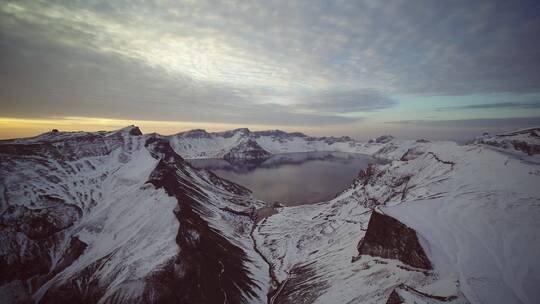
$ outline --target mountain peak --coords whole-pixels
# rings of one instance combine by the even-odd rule
[[[210,137],[210,133],[203,129],[194,129],[179,133],[178,134],[178,135],[189,138],[206,138]]]
[[[111,133],[115,134],[127,134],[135,136],[139,136],[143,134],[142,133],[138,126],[132,125],[127,126]]]
[[[248,134],[252,132],[247,128],[236,128],[238,129],[234,129],[233,132],[233,133],[237,133]]]

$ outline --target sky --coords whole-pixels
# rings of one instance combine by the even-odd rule
[[[254,130],[275,129],[304,132],[313,135],[347,135],[362,139],[388,133],[404,138],[465,139],[479,134],[540,125],[540,1],[451,1],[395,0],[217,1],[192,0],[172,1],[45,1],[1,1],[0,6],[0,138],[31,136],[56,128],[62,130],[110,130],[133,124],[140,126],[143,132],[169,134],[200,127],[212,131],[246,127]]]

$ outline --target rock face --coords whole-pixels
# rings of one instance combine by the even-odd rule
[[[247,161],[254,160],[263,160],[269,158],[272,154],[265,150],[255,141],[250,139],[244,142],[243,142],[237,146],[233,147],[228,153],[223,156],[224,159],[231,160],[249,160]]]
[[[386,304],[414,304],[418,303],[441,304],[469,304],[468,300],[454,295],[448,296],[444,296],[431,294],[417,290],[411,287],[404,284],[400,284],[397,288],[392,291],[388,298]]]
[[[206,221],[201,215],[212,216],[212,212],[205,206],[206,195],[200,191],[190,176],[191,172],[186,169],[186,165],[180,157],[172,150],[167,141],[150,139],[145,143],[154,153],[162,154],[160,162],[151,175],[148,182],[159,189],[164,189],[167,194],[176,198],[179,204],[175,212],[181,227],[175,240],[182,251],[169,266],[153,275],[149,286],[145,292],[145,298],[151,297],[157,303],[224,303],[229,301],[233,303],[241,303],[256,295],[252,290],[258,286],[249,276],[244,263],[248,261],[248,257],[242,249],[232,243]],[[243,195],[249,194],[248,190],[239,188],[238,194]]]
[[[427,269],[432,269],[432,266],[422,247],[419,242],[416,232],[392,217],[374,211],[371,216],[365,236],[358,246],[359,255],[367,255],[376,256],[389,259],[397,259],[408,265],[418,268]]]
[[[404,304],[404,300],[403,299],[396,291],[397,290],[393,290],[388,299],[386,303],[387,304]]]
[[[371,139],[370,142],[372,143],[387,143],[393,140],[394,138],[393,136],[389,135],[382,135],[374,139]]]

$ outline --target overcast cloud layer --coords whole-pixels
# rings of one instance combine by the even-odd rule
[[[299,126],[345,124],[363,120],[374,111],[382,112],[399,104],[395,95],[454,95],[540,92],[540,22],[538,1],[279,1],[65,1],[4,1],[0,3],[0,101],[4,116],[22,117],[37,116],[81,116],[138,119],[271,124]],[[503,104],[459,105],[460,109],[500,108],[523,108],[538,110],[537,102],[522,104],[510,100]]]

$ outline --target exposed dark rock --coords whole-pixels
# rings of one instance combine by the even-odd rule
[[[68,248],[64,252],[52,273],[54,275],[60,272],[66,268],[70,265],[83,254],[88,245],[80,240],[77,236],[72,236]]]
[[[307,137],[306,139],[309,141],[322,141],[329,145],[340,142],[346,142],[353,141],[353,139],[352,138],[348,136],[336,137],[331,136],[329,137]]]
[[[134,126],[129,132],[129,135],[136,136],[141,136],[142,134],[141,130],[137,127]]]
[[[211,136],[206,130],[202,129],[192,129],[194,130],[189,130],[189,131],[178,134],[178,135],[189,138],[210,138]]]
[[[428,269],[432,269],[432,266],[424,250],[420,244],[417,235],[415,231],[392,217],[373,211],[371,216],[365,236],[358,246],[359,255],[368,255],[391,259],[396,259],[406,264],[417,268]]]
[[[0,227],[5,227],[22,233],[27,237],[34,240],[47,238],[58,232],[70,227],[80,216],[80,210],[75,206],[67,204],[57,204],[44,208],[37,209],[32,209],[22,206],[10,205],[2,214],[0,220]]]
[[[80,214],[77,208],[57,200],[43,196],[42,201],[52,200],[48,208],[31,209],[21,206],[11,205],[0,215],[0,237],[3,247],[10,250],[4,250],[0,256],[0,283],[8,282],[15,279],[24,280],[49,273],[52,263],[49,253],[50,247],[55,246],[62,237],[60,232],[72,226],[75,221],[79,219]],[[25,245],[19,248],[21,242]]]
[[[444,164],[451,165],[453,167],[455,164],[455,162],[450,161],[446,161],[439,158],[436,154],[432,152],[428,152],[427,155],[431,155],[432,156],[439,162]]]
[[[402,161],[408,161],[416,159],[419,155],[420,156],[424,154],[424,152],[414,148],[411,148],[406,151],[406,153],[399,159]]]
[[[208,177],[213,184],[217,187],[232,193],[240,195],[247,195],[251,194],[251,190],[248,189],[242,186],[229,181],[225,179],[221,178],[212,172],[208,170]]]
[[[70,242],[68,246],[64,251],[62,255],[53,270],[43,276],[33,277],[31,280],[31,284],[32,290],[36,290],[43,284],[68,267],[81,256],[84,252],[88,245],[80,240],[77,236],[72,236]],[[57,286],[56,288],[61,286]]]
[[[53,145],[49,143],[44,144],[4,144],[0,146],[0,153],[9,156],[19,156],[17,157],[25,156],[29,156],[42,155],[62,159],[63,157]]]
[[[260,167],[268,158],[256,159],[247,159],[231,158],[227,158],[226,161],[231,165],[231,169],[235,171],[236,172],[240,172],[245,173],[250,172]],[[242,155],[241,153],[239,156]]]
[[[167,163],[187,165],[183,158],[176,154],[170,145],[169,141],[165,139],[158,137],[150,137],[145,141],[145,146],[149,151],[152,156],[157,159],[161,159]]]
[[[254,221],[258,223],[259,222],[264,219],[274,214],[277,214],[278,212],[277,208],[281,207],[280,206],[276,206],[274,203],[273,205],[260,208],[254,211],[253,215]]]
[[[535,127],[533,128],[523,129],[500,134],[496,135],[499,137],[511,137],[517,135],[528,135],[534,137],[540,137],[540,129],[539,127]]]
[[[369,164],[367,168],[360,171],[357,177],[354,182],[357,185],[361,185],[365,186],[372,181],[374,177],[377,172],[376,166],[372,164]]]
[[[533,145],[528,143],[524,141],[512,141],[512,144],[515,149],[526,153],[529,155],[540,154],[540,145]]]
[[[265,131],[258,131],[252,132],[254,135],[258,137],[263,136],[271,136],[277,138],[301,137],[308,137],[304,134],[299,132],[286,132],[279,130],[269,130]]]
[[[379,155],[383,155],[395,151],[398,147],[392,143],[388,143],[390,144],[385,145],[374,154],[375,158],[376,157]]]
[[[449,302],[458,298],[454,295],[446,296],[440,296],[426,293],[418,290],[410,286],[404,284],[400,284],[397,288],[394,289],[387,300],[386,304],[390,304],[419,303],[417,302],[426,303],[434,303],[432,304]],[[407,302],[401,295],[400,297],[399,291],[408,293],[409,297],[413,297],[412,302],[410,298]]]
[[[387,301],[386,304],[404,304],[403,298],[398,294],[396,290],[393,290],[389,296]]]
[[[170,155],[172,148],[166,146],[168,142],[153,141],[146,143],[153,154],[160,157],[166,157],[166,161],[162,159],[150,176],[149,182],[157,188],[162,188],[170,195],[175,197],[178,201],[178,207],[175,213],[180,223],[180,228],[176,240],[180,250],[178,257],[163,269],[157,272],[147,280],[147,286],[143,296],[152,298],[152,302],[163,303],[244,303],[248,301],[246,295],[255,296],[253,289],[257,287],[256,283],[248,276],[248,271],[244,263],[248,261],[245,252],[224,237],[204,219],[203,215],[210,216],[209,210],[201,203],[207,200],[204,193],[188,178],[192,173],[187,171],[187,164],[176,154]]]
[[[232,159],[230,160],[238,159],[253,160],[257,160],[266,159],[271,156],[271,153],[263,149],[256,141],[250,139],[246,141],[231,149],[228,153],[223,156],[224,159]]]
[[[382,144],[387,143],[394,139],[394,137],[390,135],[382,135],[374,139],[371,139],[367,142],[372,143],[380,143]]]
[[[50,287],[39,302],[40,304],[81,303],[98,303],[101,297],[105,294],[107,286],[100,285],[99,281],[100,277],[95,275],[107,262],[110,259],[111,255],[107,255],[84,268],[73,277],[69,279],[60,285]]]
[[[495,135],[491,135],[487,133],[467,143],[468,144],[483,144],[504,149],[508,149],[512,148],[530,155],[540,154],[540,128],[532,128]]]
[[[47,252],[48,248],[53,243],[45,241],[26,241],[26,248],[22,248],[22,254],[18,255],[7,253],[0,255],[0,285],[15,280],[25,280],[37,275],[44,275],[48,273],[51,267],[52,263],[51,259]],[[21,251],[16,233],[11,232],[1,236],[3,247],[10,250],[19,250],[17,253]]]
[[[321,281],[314,281],[313,278],[316,277],[316,273],[311,265],[295,265],[289,272],[287,279],[276,289],[269,295],[269,303],[274,304],[306,304],[313,303],[324,291],[324,289],[328,287],[328,283]]]
[[[228,138],[232,137],[237,134],[239,134],[242,136],[248,136],[252,134],[250,130],[247,128],[237,128],[237,129],[221,132],[211,133],[217,136],[222,136],[220,137]]]

